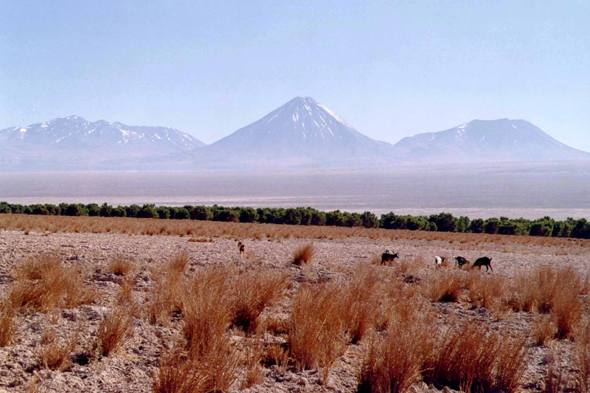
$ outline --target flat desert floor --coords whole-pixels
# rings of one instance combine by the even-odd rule
[[[161,220],[0,216],[0,293],[3,299],[0,326],[0,389],[22,391],[157,392],[220,391],[456,391],[586,391],[590,369],[590,328],[588,322],[588,283],[590,246],[587,241],[464,234],[451,234],[336,228],[306,228],[250,224],[188,222],[179,224]],[[492,257],[493,272],[470,268],[459,270],[453,263],[457,255],[473,261],[482,256]],[[386,249],[397,252],[400,258],[382,266],[381,255]],[[433,256],[444,256],[451,262],[436,270]],[[301,251],[300,264],[294,263],[294,253]],[[245,254],[239,254],[238,242],[244,243]]]

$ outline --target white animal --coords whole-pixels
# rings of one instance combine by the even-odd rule
[[[442,266],[442,265],[446,259],[445,257],[435,256],[434,259],[435,268],[441,268]]]

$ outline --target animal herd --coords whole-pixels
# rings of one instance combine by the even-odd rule
[[[487,271],[493,271],[491,264],[492,258],[485,256],[479,258],[475,260],[471,266],[472,269],[476,267],[480,270],[484,265]],[[389,262],[393,262],[395,258],[399,258],[398,253],[393,253],[386,249],[381,258],[381,265],[385,265]],[[461,270],[465,265],[469,266],[470,262],[465,258],[461,256],[455,257],[456,265]],[[434,258],[434,264],[435,268],[441,268],[446,261],[446,257],[436,256]]]
[[[486,267],[486,271],[493,271],[491,264],[492,258],[486,257],[480,257],[471,265],[472,269],[476,267],[481,271],[481,267]],[[389,262],[393,262],[396,258],[400,258],[399,257],[398,253],[394,253],[389,251],[390,250],[385,250],[381,257],[381,265],[385,265]],[[454,257],[456,261],[456,265],[460,270],[465,265],[469,266],[470,262],[465,258],[461,256]],[[447,257],[435,256],[434,261],[435,268],[441,268],[446,260]],[[245,246],[240,240],[237,245],[241,257],[243,257],[245,250]]]

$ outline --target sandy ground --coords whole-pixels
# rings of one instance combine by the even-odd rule
[[[47,233],[0,230],[0,291],[4,296],[12,284],[15,266],[40,253],[57,253],[69,264],[82,267],[88,274],[85,283],[101,295],[93,304],[46,314],[26,311],[17,315],[17,332],[11,345],[0,349],[0,389],[24,391],[36,384],[42,387],[41,391],[76,391],[137,392],[150,391],[162,348],[175,334],[174,329],[151,325],[139,317],[133,321],[133,335],[117,353],[96,361],[82,358],[82,347],[92,341],[101,319],[106,315],[112,297],[120,288],[120,279],[106,272],[106,266],[113,257],[122,256],[136,263],[134,295],[140,305],[153,284],[149,273],[180,252],[185,250],[190,257],[189,272],[201,266],[230,264],[247,268],[250,264],[284,268],[296,283],[304,276],[318,280],[328,280],[346,275],[358,262],[370,260],[387,249],[398,252],[401,260],[423,259],[427,264],[416,274],[422,279],[436,272],[431,262],[434,255],[453,257],[461,255],[471,260],[484,255],[492,257],[494,274],[510,277],[520,270],[533,268],[541,264],[572,265],[581,272],[590,272],[590,250],[572,243],[571,247],[551,247],[516,244],[481,244],[440,241],[412,240],[387,241],[364,238],[349,238],[340,240],[262,239],[215,238],[213,242],[189,242],[187,237],[76,233]],[[264,381],[248,391],[355,391],[360,363],[358,354],[363,345],[349,345],[345,353],[334,366],[328,385],[320,385],[317,371],[280,370],[275,366],[264,368]],[[62,338],[79,331],[78,344],[73,355],[76,361],[69,371],[51,371],[39,364],[39,348],[43,332],[50,327],[55,327]],[[455,314],[476,317],[488,321],[494,329],[508,329],[525,332],[530,331],[531,315],[526,313],[512,313],[501,318],[494,317],[488,310],[455,303],[436,304],[442,315]],[[546,347],[530,346],[528,350],[528,365],[523,390],[537,391],[542,389],[548,351]],[[315,249],[315,264],[303,269],[290,264],[293,250],[311,241]],[[553,344],[566,362],[571,353],[571,342],[566,341]],[[242,240],[246,246],[246,256],[241,260],[236,247],[236,240]],[[411,388],[417,392],[438,390],[421,384]]]

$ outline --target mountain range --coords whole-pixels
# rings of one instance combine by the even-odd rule
[[[78,116],[70,116],[65,118],[58,118],[47,122],[34,124],[24,127],[14,127],[0,130],[0,165],[3,171],[18,170],[58,170],[89,169],[111,167],[116,168],[125,166],[139,158],[164,156],[175,152],[190,151],[206,145],[202,142],[188,134],[172,128],[158,127],[130,126],[115,122],[100,120],[92,123]]]
[[[0,171],[97,170],[228,170],[325,167],[366,168],[388,168],[415,164],[538,161],[567,161],[590,160],[590,154],[562,144],[526,120],[475,120],[444,131],[420,134],[403,139],[394,145],[367,137],[325,106],[308,97],[297,97],[255,122],[210,145],[206,145],[194,137],[173,128],[133,126],[101,120],[92,123],[76,115],[22,127],[14,127],[0,130]]]

